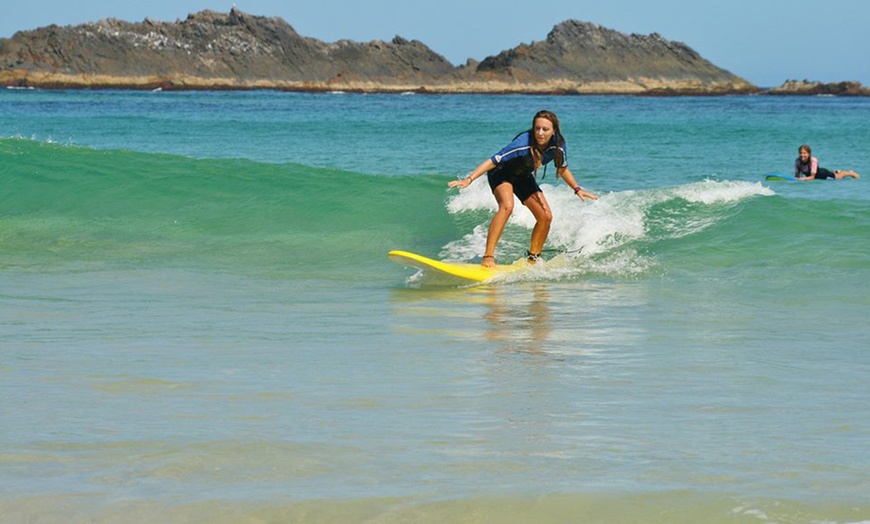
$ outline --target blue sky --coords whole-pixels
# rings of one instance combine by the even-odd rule
[[[659,33],[666,39],[684,42],[713,63],[763,87],[777,86],[787,79],[807,79],[827,82],[857,80],[870,87],[870,3],[865,0],[731,0],[712,2],[701,0],[581,0],[542,2],[530,10],[531,2],[515,0],[445,0],[422,2],[406,0],[235,0],[238,9],[253,15],[282,17],[301,35],[331,42],[341,39],[361,41],[390,40],[396,35],[421,41],[457,66],[470,58],[479,60],[522,43],[543,40],[555,24],[570,19],[592,22],[625,33]],[[146,17],[170,22],[205,9],[228,12],[234,3],[196,0],[150,0],[146,2],[95,0],[12,0],[5,2],[0,19],[0,37],[9,37],[17,31],[54,24],[71,25],[108,18],[141,21]]]

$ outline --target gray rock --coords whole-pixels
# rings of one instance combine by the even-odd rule
[[[555,26],[544,41],[523,44],[478,62],[472,59],[457,67],[422,43],[397,36],[391,41],[357,42],[343,39],[332,44],[300,35],[281,18],[249,15],[233,9],[227,14],[204,10],[172,23],[146,19],[140,24],[111,19],[74,26],[51,26],[17,33],[10,39],[0,39],[0,84],[105,87],[155,87],[220,88],[273,87],[318,90],[359,86],[372,90],[418,86],[419,90],[462,91],[581,91],[584,85],[618,83],[628,84],[628,91],[678,90],[752,92],[759,88],[707,61],[683,43],[669,41],[658,35],[628,35],[590,23],[570,20]]]

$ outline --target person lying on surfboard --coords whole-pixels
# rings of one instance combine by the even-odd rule
[[[563,179],[581,200],[599,198],[580,187],[568,166],[565,140],[561,133],[559,119],[553,112],[543,110],[534,115],[532,128],[519,134],[506,146],[478,166],[463,179],[448,182],[448,187],[465,189],[476,179],[486,174],[491,188],[498,205],[498,209],[490,224],[487,236],[485,251],[482,258],[482,266],[496,267],[495,249],[514,207],[514,194],[531,211],[536,221],[531,237],[527,258],[530,263],[535,263],[539,259],[552,222],[552,212],[536,179],[537,169],[553,160],[557,175]]]
[[[795,177],[801,180],[817,180],[831,178],[840,179],[849,177],[858,179],[861,176],[856,172],[847,170],[831,171],[822,167],[819,167],[817,158],[812,156],[811,147],[805,144],[799,147],[799,155],[795,162]]]

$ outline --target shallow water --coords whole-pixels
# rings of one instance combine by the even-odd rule
[[[172,93],[0,91],[0,377],[0,512],[14,522],[482,521],[853,522],[869,521],[866,441],[869,436],[867,328],[870,220],[866,181],[763,184],[764,173],[788,171],[799,144],[810,141],[824,166],[870,173],[858,146],[870,140],[870,102],[863,99],[747,97],[694,98],[311,95],[276,93]],[[446,191],[446,181],[462,175],[512,137],[541,106],[561,115],[575,175],[602,199],[582,205],[550,172],[542,182],[556,217],[547,247],[552,261],[516,276],[481,287],[433,280],[386,260],[388,249],[405,249],[453,260],[477,260],[494,204],[485,183],[460,193]],[[506,263],[525,252],[532,220],[519,206],[498,249]],[[792,125],[795,111],[810,115],[813,135]]]

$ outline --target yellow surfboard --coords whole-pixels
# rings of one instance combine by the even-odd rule
[[[529,266],[523,258],[511,265],[500,265],[494,268],[488,268],[476,263],[460,263],[435,260],[410,252],[398,250],[388,252],[388,259],[408,267],[449,275],[461,279],[477,282],[484,282],[496,276],[513,272]]]

